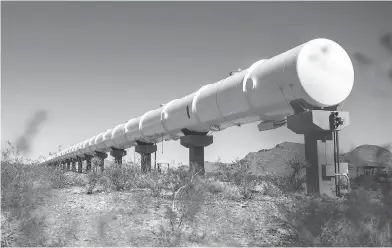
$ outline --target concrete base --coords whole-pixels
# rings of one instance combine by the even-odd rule
[[[198,173],[198,175],[204,175],[205,173],[204,162],[204,147],[211,145],[213,142],[213,136],[201,135],[187,135],[180,138],[180,144],[189,149],[189,170],[193,173]]]
[[[100,159],[99,163],[99,167],[100,167],[102,173],[104,170],[104,159],[105,159],[109,156],[105,153],[95,152],[95,156]]]
[[[86,161],[86,172],[87,174],[90,170],[91,172],[91,160],[93,157],[92,155],[84,154],[84,158]]]
[[[141,154],[141,169],[142,173],[146,173],[149,171],[151,171],[151,153],[153,153],[157,151],[157,146],[153,144],[149,143],[138,142],[138,144],[139,145],[135,146],[135,152]]]
[[[126,156],[127,154],[127,152],[123,149],[119,149],[111,148],[110,154],[113,158],[114,156],[115,162],[116,164],[121,166],[122,164],[122,157]]]

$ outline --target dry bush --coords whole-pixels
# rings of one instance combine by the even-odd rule
[[[236,186],[240,195],[242,199],[247,200],[252,199],[254,195],[254,189],[257,184],[257,176],[250,172],[250,162],[243,160],[235,159],[231,165],[221,167],[220,170],[221,172],[216,174],[216,177],[218,180],[232,184]],[[232,194],[228,195],[233,196]]]
[[[44,204],[51,196],[52,187],[63,187],[62,179],[57,179],[58,172],[52,168],[36,165],[36,162],[26,164],[20,154],[18,147],[14,147],[9,141],[8,144],[10,146],[2,151],[3,158],[1,162],[1,187],[2,233],[1,246],[47,246],[56,244],[49,244],[45,230],[46,226],[45,222],[46,218],[41,212],[41,208]]]
[[[392,246],[392,183],[383,183],[378,191],[354,190],[349,192],[347,196],[343,198],[313,197],[303,197],[295,202],[294,208],[290,209],[281,206],[282,213],[284,214],[286,220],[296,232],[297,236],[292,242],[294,245],[309,246]],[[301,184],[296,182],[294,175],[293,174],[285,188],[289,189]],[[307,163],[305,163],[299,167],[305,168]],[[300,187],[295,189],[301,191],[304,189]],[[305,180],[300,177],[300,181]]]
[[[45,166],[46,170],[45,176],[50,182],[52,186],[52,188],[57,189],[65,188],[67,185],[67,178],[65,174],[65,171],[58,167],[51,167]]]
[[[166,205],[165,217],[168,221],[167,225],[162,224],[159,228],[159,232],[152,232],[158,237],[160,246],[179,246],[183,241],[187,240],[196,239],[200,240],[205,237],[198,235],[197,228],[198,228],[196,216],[201,211],[207,189],[206,184],[203,178],[198,176],[198,172],[194,173],[187,171],[182,167],[176,169],[172,169],[166,174],[167,176],[166,181],[171,184],[167,187],[173,191],[172,205]]]
[[[102,174],[102,173],[98,171],[94,171],[92,170],[87,173],[88,180],[87,189],[87,194],[92,194],[97,185],[101,178]]]
[[[115,186],[115,190],[118,191],[123,191],[129,179],[127,171],[128,172],[127,168],[123,168],[122,166],[115,165],[108,168],[106,168],[105,173],[110,180],[113,185]]]
[[[144,175],[140,175],[139,180],[140,181],[139,185],[143,188],[151,189],[150,190],[151,192],[153,197],[157,197],[161,195],[162,190],[166,189],[167,190],[168,189],[165,183],[169,180],[171,180],[166,178],[168,176],[165,174],[161,174],[155,171],[151,171],[151,172]]]
[[[305,246],[392,246],[392,219],[391,206],[384,203],[386,200],[377,199],[373,192],[361,191],[353,191],[348,194],[347,198],[342,199],[338,199],[323,197],[321,198],[317,197],[303,198],[298,201],[293,209],[281,208],[287,221],[297,233],[297,238],[294,245]]]
[[[130,189],[139,187],[141,183],[140,182],[141,173],[140,170],[140,166],[132,164],[125,164],[125,162],[122,166],[114,165],[105,169],[105,176],[109,179],[110,185],[111,183],[114,187],[116,191],[119,191],[130,190]]]
[[[284,182],[287,182],[284,184],[280,186],[287,192],[302,192],[307,188],[305,187],[306,181],[306,168],[310,165],[305,158],[302,157],[297,155],[290,159],[285,161],[286,165],[288,165],[293,171],[286,177],[285,178]]]
[[[102,161],[100,158],[96,157],[93,157],[91,161],[92,168],[87,174],[88,181],[87,188],[87,194],[92,194],[97,185],[101,178],[103,174],[100,169],[99,166],[100,165]]]
[[[227,187],[227,183],[219,181],[218,179],[214,177],[211,177],[207,179],[206,178],[207,188],[210,193],[216,194],[224,192],[226,187]]]

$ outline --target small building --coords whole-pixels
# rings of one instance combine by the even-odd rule
[[[157,161],[156,164],[156,168],[153,169],[159,172],[166,171],[170,168],[170,162],[161,160],[159,161]]]

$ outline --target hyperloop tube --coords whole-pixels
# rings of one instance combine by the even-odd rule
[[[139,128],[140,132],[142,135],[143,140],[148,142],[151,143],[155,143],[160,142],[166,138],[169,134],[165,133],[164,127],[162,126],[161,119],[161,113],[163,108],[161,107],[158,109],[149,111],[143,115],[139,123]]]
[[[132,119],[92,138],[66,151],[64,155],[72,157],[78,154],[89,154],[93,155],[95,151],[106,152],[111,148],[125,149],[135,145],[137,141],[156,143],[166,140],[175,140],[184,135],[181,130],[186,129],[197,132],[221,131],[229,127],[259,121],[281,121],[294,112],[288,102],[297,99],[302,99],[312,106],[319,107],[328,107],[338,105],[346,99],[352,90],[354,79],[354,72],[352,63],[346,51],[339,45],[333,41],[326,39],[314,39],[274,57],[257,61],[247,69],[234,74],[215,83],[206,85],[195,92],[181,98],[173,100],[162,107],[147,112],[141,116]],[[45,162],[57,160],[59,156],[53,156]]]
[[[90,139],[88,143],[88,147],[87,147],[92,154],[94,154],[96,150],[95,141],[96,136],[95,136],[91,138]]]
[[[114,145],[114,143],[112,139],[112,135],[113,129],[109,129],[105,132],[104,137],[104,145],[106,150],[109,150],[111,146],[112,148]]]
[[[170,139],[175,140],[179,139],[183,135],[181,130],[184,126],[188,126],[192,123],[192,119],[187,116],[191,114],[191,106],[194,95],[194,93],[186,96],[180,99],[176,99],[166,104],[162,110],[161,119],[162,125],[164,129],[169,136]]]
[[[130,147],[131,145],[128,141],[126,137],[125,130],[125,124],[120,124],[114,128],[112,134],[112,138],[114,145],[113,147],[119,149],[125,149]]]
[[[88,147],[89,147],[89,140],[85,140],[83,143],[82,141],[83,145],[83,153],[89,155],[93,155],[93,154]]]
[[[83,157],[84,155],[82,151],[83,151],[83,145],[81,141],[80,143],[78,143],[75,147],[75,155],[79,157]]]
[[[98,134],[95,139],[96,149],[96,151],[100,152],[104,152],[106,151],[106,147],[104,143],[104,136],[105,132],[101,132],[103,133]]]
[[[139,129],[139,123],[142,117],[138,117],[132,119],[127,122],[126,123],[124,127],[125,129],[126,139],[128,140],[129,144],[134,145],[136,144],[136,140],[142,136],[142,135]]]

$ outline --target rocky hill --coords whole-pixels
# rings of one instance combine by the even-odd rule
[[[285,161],[289,160],[296,156],[300,157],[304,157],[304,145],[299,143],[288,142],[284,142],[270,149],[263,149],[256,152],[251,152],[244,157],[240,162],[250,163],[250,169],[253,173],[257,174],[270,173],[276,173],[284,175],[288,174],[292,171],[290,167],[286,165]],[[227,163],[222,163],[206,162],[205,165],[206,172],[213,172],[218,170],[220,166],[232,167],[234,165]]]
[[[346,162],[350,163],[353,166],[369,165],[372,166],[387,166],[392,164],[392,153],[387,149],[379,146],[373,145],[361,145],[350,152],[342,155],[342,159]]]
[[[271,173],[277,173],[283,175],[287,175],[293,170],[284,162],[295,157],[305,158],[304,148],[304,144],[289,142],[284,142],[270,149],[263,149],[256,152],[251,152],[239,161],[250,163],[250,170],[256,174]],[[387,149],[380,146],[372,145],[362,145],[347,153],[340,154],[340,161],[349,163],[352,170],[357,169],[354,167],[366,164],[369,165],[377,165],[382,164],[392,168],[392,153]],[[233,165],[228,163],[222,163],[206,162],[205,165],[206,172],[213,172],[219,170],[219,166],[233,167]]]

